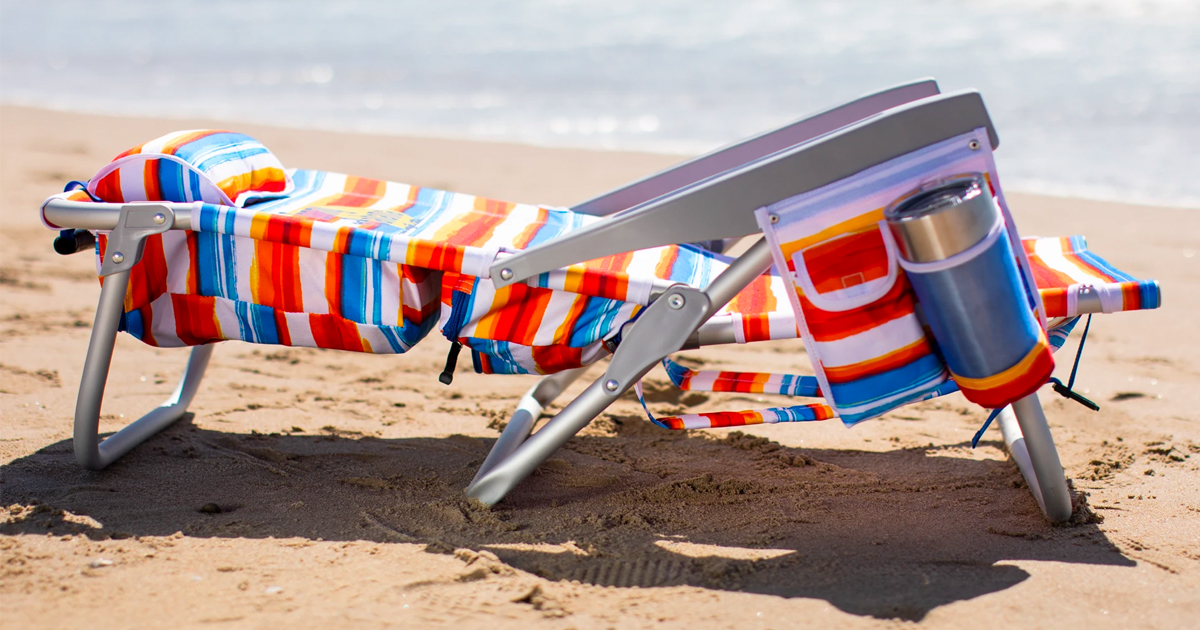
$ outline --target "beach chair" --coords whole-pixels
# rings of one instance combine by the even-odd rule
[[[694,159],[570,208],[515,204],[402,184],[310,170],[286,170],[264,146],[241,134],[216,131],[176,132],[124,152],[87,182],[74,182],[42,205],[43,222],[60,233],[54,247],[62,254],[95,249],[102,286],[77,402],[73,445],[80,465],[99,470],[183,415],[198,388],[215,343],[224,340],[400,354],[437,328],[453,343],[443,381],[449,385],[458,351],[465,345],[478,373],[545,375],[521,400],[466,492],[493,505],[595,417],[661,363],[672,382],[683,389],[781,394],[814,399],[789,407],[650,419],[669,430],[839,418],[849,426],[913,402],[959,391],[998,417],[1006,444],[1047,518],[1063,522],[1073,510],[1063,471],[1035,390],[1050,381],[1051,351],[1061,346],[1082,315],[1158,307],[1159,285],[1127,276],[1087,250],[1081,237],[1020,239],[991,158],[999,141],[980,96],[972,90],[941,95],[934,80],[924,80],[881,91]],[[97,422],[117,331],[158,347],[194,347],[180,384],[166,403],[101,442]],[[815,374],[786,375],[689,370],[669,358],[680,349],[799,338],[803,339]],[[532,431],[542,411],[591,364],[607,356],[605,372],[536,432]],[[758,240],[736,258],[719,253],[723,242],[752,235]],[[1082,400],[1069,386],[1055,381],[1056,391]]]

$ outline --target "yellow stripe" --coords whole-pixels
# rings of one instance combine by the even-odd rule
[[[883,218],[883,208],[877,209],[842,222],[811,235],[795,241],[781,244],[781,248],[785,257],[790,259],[795,252],[815,244],[829,240],[838,236],[860,231],[876,226]]]
[[[1048,345],[1044,332],[1038,327],[1038,341],[1026,356],[1013,366],[993,376],[978,378],[971,378],[953,374],[954,379],[962,388],[977,391],[984,391],[1004,386],[1015,380],[1029,371],[1042,353],[1047,351]]]

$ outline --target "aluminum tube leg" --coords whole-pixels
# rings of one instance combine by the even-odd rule
[[[1018,401],[1001,411],[998,417],[1006,444],[1043,512],[1050,521],[1055,523],[1064,522],[1070,518],[1072,511],[1071,501],[1060,460],[1036,392]]]
[[[486,504],[494,504],[499,501],[514,487],[570,439],[617,399],[605,392],[602,377],[590,385],[584,392],[569,404],[544,427],[519,446],[512,454],[498,463],[490,470],[480,476],[467,487],[466,494]]]
[[[526,392],[519,402],[516,410],[471,482],[472,484],[487,472],[514,452],[530,435],[545,406],[550,404],[569,386],[588,370],[586,366],[545,376]]]
[[[763,239],[759,241],[709,284],[703,292],[689,287],[672,287],[653,302],[625,334],[604,375],[593,383],[544,427],[526,440],[508,456],[477,476],[466,490],[467,495],[489,504],[495,504],[567,441],[616,400],[664,357],[682,348],[693,333],[756,278],[771,266],[771,252]]]
[[[193,349],[183,376],[172,397],[162,405],[100,443],[98,427],[100,411],[129,277],[129,271],[122,271],[107,277],[103,284],[84,367],[77,401],[74,426],[74,448],[77,460],[83,467],[93,470],[101,470],[148,438],[180,418],[196,394],[213,349],[211,345],[199,346]]]

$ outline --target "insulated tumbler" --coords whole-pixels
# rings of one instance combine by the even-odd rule
[[[982,175],[974,174],[934,181],[886,207],[884,215],[900,252],[899,261],[913,287],[922,312],[946,364],[963,394],[971,401],[988,408],[999,408],[1025,397],[1048,381],[1054,365],[1045,334],[1033,312],[1001,215]]]

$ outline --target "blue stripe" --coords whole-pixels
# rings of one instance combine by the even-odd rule
[[[173,155],[194,164],[203,159],[205,155],[220,150],[241,145],[252,146],[263,146],[252,138],[243,134],[231,132],[223,132],[209,135],[195,139],[181,145],[174,150]]]
[[[412,207],[405,211],[405,215],[413,218],[407,233],[412,234],[420,232],[427,224],[438,219],[444,210],[454,198],[454,194],[434,189],[422,188],[418,190],[417,197]]]
[[[840,384],[830,384],[832,397],[838,408],[847,408],[870,404],[884,398],[920,388],[929,382],[943,375],[945,371],[942,362],[934,355],[927,355],[909,364],[875,375]],[[887,408],[897,406],[889,404]]]
[[[159,184],[164,200],[176,202],[188,202],[183,186],[183,167],[179,163],[165,159],[159,159]]]
[[[382,268],[383,262],[376,260],[370,260],[370,268],[372,276],[373,295],[371,321],[374,325],[382,325],[382,295],[383,291]]]
[[[1116,282],[1129,281],[1137,281],[1135,278],[1121,271],[1113,266],[1107,261],[1090,251],[1086,246],[1086,242],[1082,242],[1076,246],[1075,238],[1079,238],[1081,242],[1084,240],[1080,237],[1072,237],[1072,247],[1079,258],[1089,264],[1095,267],[1104,273],[1114,278]]]
[[[699,263],[702,259],[701,255],[687,247],[681,246],[678,250],[678,256],[673,266],[667,279],[673,282],[681,282],[698,286],[703,286],[705,285],[697,282],[693,277],[696,273]]]
[[[361,324],[366,324],[366,273],[366,259],[354,256],[343,256],[341,297],[342,305],[342,317]]]
[[[1161,295],[1160,288],[1157,281],[1149,280],[1151,281],[1143,281],[1139,283],[1139,290],[1141,305],[1141,309],[1155,309],[1160,307],[1161,303]]]
[[[370,245],[372,240],[371,233],[368,231],[353,229],[350,233],[346,246],[345,253],[350,256],[369,258],[371,257],[371,249]]]
[[[573,213],[554,210],[549,210],[546,223],[538,229],[534,236],[526,246],[527,250],[575,229],[574,223],[580,222],[581,218]]]
[[[398,354],[404,352],[405,348],[396,332],[396,327],[390,326],[379,326],[378,329],[382,334],[388,343],[393,352]]]
[[[196,276],[199,295],[213,297],[221,296],[218,271],[220,259],[218,252],[218,240],[221,236],[213,232],[197,232],[197,252],[198,272]]]
[[[803,422],[816,420],[816,411],[810,407],[804,406],[794,406],[790,407],[778,407],[758,411],[765,416],[769,413],[775,417],[775,422],[781,423],[788,422]]]
[[[144,319],[140,310],[135,310],[124,313],[121,320],[119,329],[130,334],[140,340],[144,340]]]
[[[224,290],[223,297],[233,300],[238,300],[236,256],[236,237],[229,234],[221,234],[219,240],[220,259],[223,264],[223,284]],[[229,211],[228,215],[232,218],[235,214]]]
[[[196,171],[188,170],[187,175],[189,179],[190,189],[192,191],[191,195],[183,195],[187,197],[186,201],[189,202],[202,199],[202,194],[199,175]]]
[[[243,341],[253,343],[257,342],[257,338],[255,337],[248,309],[250,303],[239,301],[234,301],[234,309],[239,328],[239,339]]]
[[[217,166],[226,162],[237,160],[243,160],[258,155],[270,153],[262,145],[248,146],[247,148],[218,154],[202,158],[197,161],[194,159],[189,161],[194,167],[203,172],[207,173]]]

